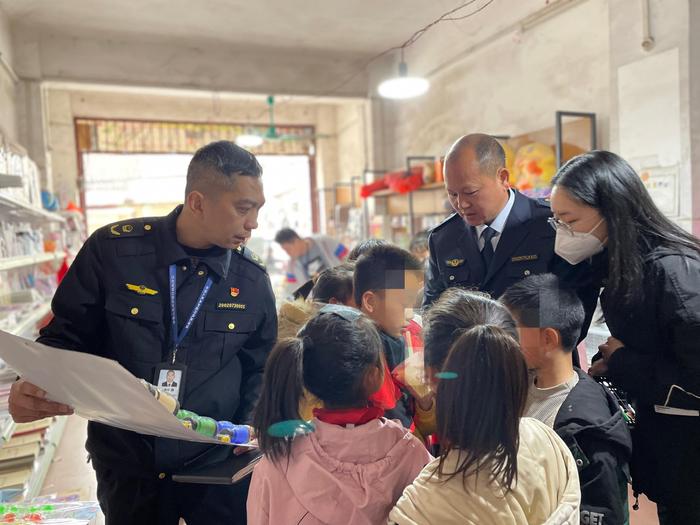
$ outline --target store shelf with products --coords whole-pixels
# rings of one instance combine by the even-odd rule
[[[18,175],[10,174],[0,173],[0,188],[15,188],[23,186],[23,182],[22,177]]]
[[[34,338],[39,328],[51,313],[50,300],[57,286],[57,271],[65,259],[68,248],[66,230],[71,230],[71,224],[64,215],[42,209],[38,168],[21,148],[0,140],[0,329],[21,337]],[[0,502],[12,502],[37,496],[40,491],[65,425],[65,418],[55,418],[31,424],[15,424],[9,415],[8,402],[10,389],[17,376],[13,370],[0,361]]]
[[[60,223],[65,222],[65,218],[56,213],[50,212],[38,207],[34,206],[15,197],[0,193],[0,217],[4,220],[25,220],[33,223],[50,221]]]
[[[50,262],[62,260],[65,256],[65,254],[58,252],[45,252],[40,254],[21,256],[11,257],[0,259],[0,271],[5,271],[41,264],[45,262]]]
[[[32,332],[35,332],[38,324],[51,313],[51,301],[38,304],[33,307],[31,312],[21,318],[15,329],[9,331],[18,336],[30,336]]]
[[[17,424],[14,428],[12,437],[0,451],[0,501],[9,502],[36,498],[40,493],[66,426],[67,418],[63,416],[50,418],[30,423]]]
[[[511,176],[510,184],[526,195],[537,198],[548,198],[552,179],[558,167],[574,156],[596,148],[597,144],[596,114],[592,113],[564,111],[556,111],[554,116],[555,126],[515,136],[494,136],[502,145],[506,153],[506,164]],[[374,200],[374,217],[368,228],[368,234],[382,237],[402,245],[416,233],[434,226],[452,212],[444,190],[442,163],[432,156],[407,156],[405,170],[388,174],[395,177],[400,173],[405,181],[418,176],[412,169],[423,164],[423,185],[412,184],[411,190],[403,193],[390,189],[381,189],[380,180],[387,175],[387,171],[376,171],[368,170],[367,174],[374,176],[374,181],[365,181],[365,189],[371,192],[368,198]],[[434,166],[433,174],[429,166]]]
[[[432,156],[412,156],[406,158],[406,169],[401,173],[413,178],[411,191],[398,192],[390,188],[372,192],[368,197],[374,201],[374,216],[368,232],[370,236],[379,236],[402,246],[408,246],[411,238],[414,234],[437,224],[451,212],[447,202],[442,173],[442,160]],[[374,173],[376,181],[381,179],[387,172],[378,171]]]
[[[57,448],[66,426],[67,420],[66,416],[55,417],[46,433],[41,451],[38,456],[31,474],[25,485],[25,499],[31,499],[37,497],[40,493],[52,462]]]

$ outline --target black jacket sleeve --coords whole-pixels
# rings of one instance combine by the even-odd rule
[[[653,284],[645,298],[645,303],[656,310],[658,339],[667,343],[653,353],[643,354],[630,347],[621,348],[612,354],[608,362],[609,374],[621,387],[641,402],[649,405],[665,403],[673,384],[696,396],[700,395],[700,297],[700,260],[690,257],[675,255],[664,257],[655,264],[655,271],[647,278]],[[679,408],[700,408],[697,398],[676,389],[669,400],[669,405]]]
[[[439,269],[436,252],[434,244],[434,236],[432,233],[429,238],[429,254],[428,266],[425,277],[423,307],[429,306],[440,297],[441,293],[445,290],[445,287],[439,276]]]
[[[628,464],[631,446],[631,437],[629,445],[630,449],[624,449],[618,443],[604,438],[604,436],[586,437],[585,432],[576,436],[581,448],[587,452],[585,460],[588,464],[579,470],[579,476],[582,496],[581,501],[581,523],[598,523],[623,524],[629,521],[628,498]],[[622,427],[626,425],[621,416],[616,423]],[[575,459],[579,459],[574,452]]]
[[[42,330],[37,341],[50,346],[98,355],[102,355],[102,346],[100,340],[104,323],[104,291],[98,240],[99,233],[95,233],[86,241],[57,290],[52,301],[53,320]]]
[[[274,297],[269,278],[266,274],[262,280],[264,291],[261,296],[265,302],[264,310],[265,314],[264,318],[258,326],[256,331],[249,340],[240,350],[238,354],[242,368],[242,377],[240,393],[241,402],[234,418],[235,423],[250,424],[252,420],[252,414],[260,394],[265,363],[269,354],[277,339],[277,315]]]

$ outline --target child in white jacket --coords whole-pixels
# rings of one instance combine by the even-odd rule
[[[428,464],[412,485],[408,486],[390,514],[389,522],[401,525],[448,523],[490,525],[579,525],[580,490],[576,464],[567,447],[552,429],[532,418],[521,418],[527,401],[528,381],[527,368],[517,342],[504,330],[495,326],[483,325],[474,327],[461,335],[453,345],[441,373],[437,390],[437,422],[442,448],[440,457]]]

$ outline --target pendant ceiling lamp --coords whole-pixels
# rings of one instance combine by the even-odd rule
[[[248,132],[237,136],[234,142],[239,146],[246,148],[253,148],[261,146],[263,144],[264,140],[262,136],[253,134]]]
[[[378,87],[379,95],[385,98],[402,100],[414,98],[425,94],[428,90],[430,85],[428,80],[422,77],[408,76],[407,64],[404,60],[403,48],[401,48],[401,60],[399,64],[399,76],[383,81]]]

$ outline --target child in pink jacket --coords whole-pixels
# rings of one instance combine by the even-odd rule
[[[354,308],[329,304],[305,325],[296,338],[280,341],[267,361],[262,394],[255,414],[254,425],[264,457],[254,469],[247,504],[249,525],[268,524],[347,524],[351,525],[385,523],[389,513],[407,485],[411,483],[431,458],[424,446],[398,423],[382,418],[383,410],[370,404],[367,399],[381,387],[383,379],[382,344],[374,324]],[[297,410],[304,386],[323,402],[324,408],[315,410],[312,422],[301,421]]]

